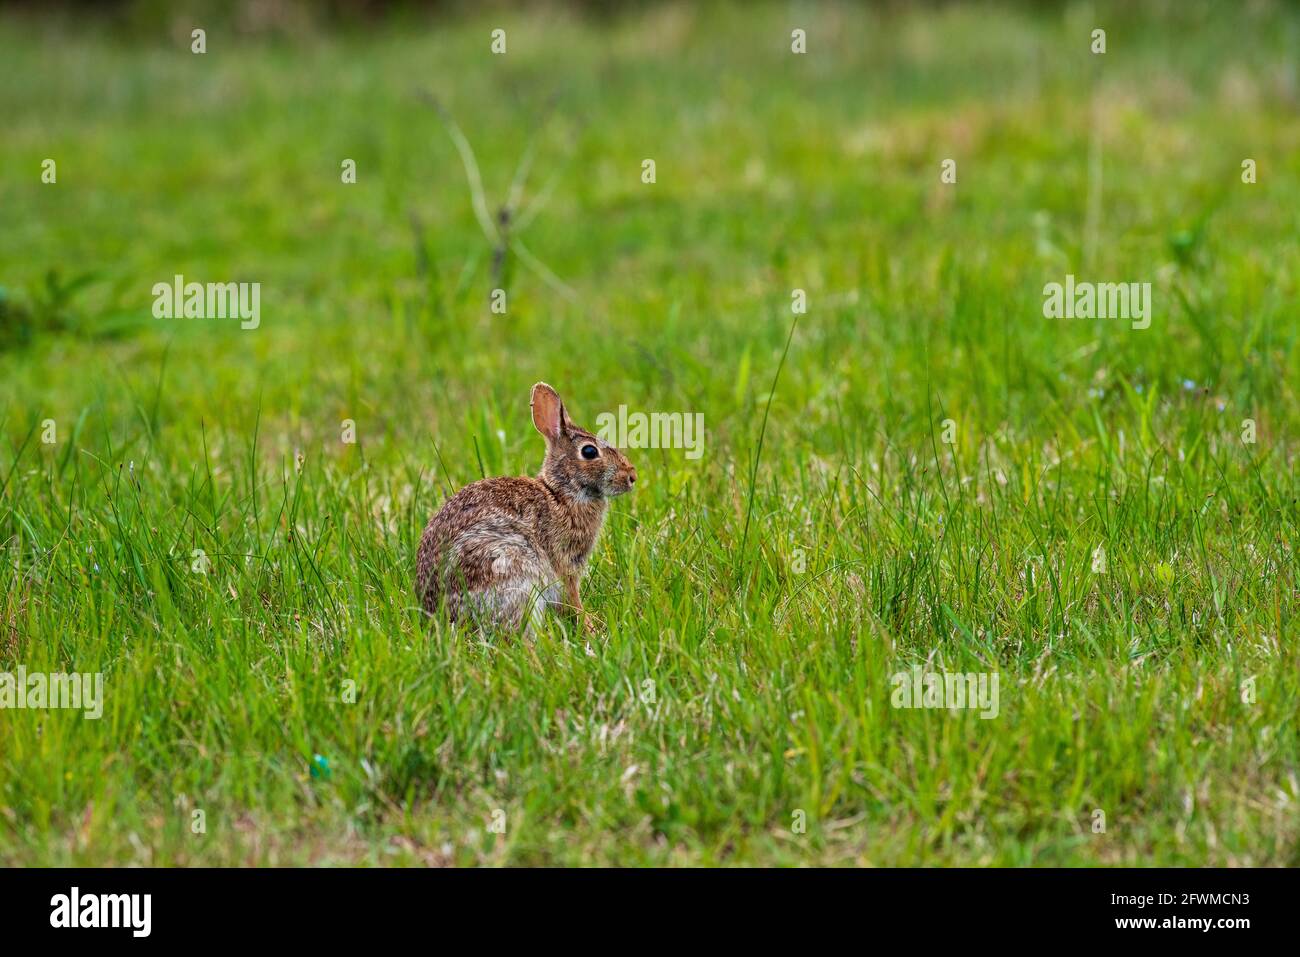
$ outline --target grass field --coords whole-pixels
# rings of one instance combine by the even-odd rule
[[[0,864],[639,864],[1300,865],[1300,662],[1297,621],[1300,232],[1300,7],[1264,2],[862,9],[828,6],[663,7],[592,19],[552,10],[246,35],[213,22],[204,55],[191,53],[189,20],[159,21],[152,34],[10,15],[0,23],[0,670],[103,672],[103,718],[68,710],[0,710]],[[543,448],[528,419],[528,388],[541,378],[558,387],[579,424],[616,409],[704,414],[704,453],[632,448],[638,488],[614,503],[583,594],[601,629],[589,642],[553,624],[534,641],[474,641],[422,622],[412,588],[418,535],[450,490],[486,475],[534,473]],[[421,93],[436,95],[472,145],[494,210],[532,142],[524,204],[541,201],[519,235],[540,268],[510,253],[499,281],[452,136]],[[891,707],[892,675],[914,668],[999,675],[999,714]],[[1044,318],[1043,285],[1076,279],[1152,283],[1152,321]],[[259,281],[261,322],[153,317],[153,284]],[[807,54],[791,53],[791,29],[807,30]],[[504,316],[488,306],[498,281],[508,296]]]

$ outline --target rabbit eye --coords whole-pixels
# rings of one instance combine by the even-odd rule
[[[599,456],[599,451],[594,445],[588,444],[581,447],[581,453],[584,459],[593,460]]]

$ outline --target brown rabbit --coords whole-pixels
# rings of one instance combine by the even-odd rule
[[[417,554],[417,594],[427,615],[434,615],[444,598],[450,620],[478,625],[533,630],[548,605],[577,616],[589,631],[578,588],[606,514],[608,499],[629,492],[636,480],[636,470],[619,450],[572,423],[557,392],[541,381],[531,389],[532,421],[547,443],[544,461],[538,477],[489,478],[467,485],[445,503],[426,526]]]

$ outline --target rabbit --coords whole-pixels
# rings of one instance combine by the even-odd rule
[[[447,500],[427,524],[418,547],[416,588],[424,613],[433,617],[444,599],[449,619],[477,629],[504,628],[531,636],[548,607],[576,617],[585,632],[595,631],[582,606],[579,586],[604,521],[610,499],[632,491],[638,473],[622,452],[593,434],[573,424],[558,393],[546,383],[539,382],[532,387],[530,404],[533,423],[546,442],[545,457],[538,477],[491,477],[469,484]]]

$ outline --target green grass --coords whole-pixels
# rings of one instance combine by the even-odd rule
[[[106,713],[0,711],[0,864],[1300,864],[1297,445],[1300,10],[1290,4],[1152,6],[939,8],[887,13],[840,7],[665,8],[594,21],[543,11],[263,38],[210,28],[206,56],[191,55],[185,17],[149,36],[12,18],[0,24],[0,287],[0,669],[103,671]],[[583,593],[604,628],[588,645],[554,626],[533,642],[472,642],[421,622],[412,590],[418,536],[448,491],[487,474],[534,473],[543,449],[528,420],[528,388],[539,378],[557,385],[580,424],[612,409],[703,412],[706,454],[631,449],[641,481],[614,505]],[[552,192],[523,239],[572,291],[571,300],[516,260],[508,269],[509,313],[490,313],[491,249],[474,221],[461,160],[420,90],[439,95],[477,151],[490,201],[500,202],[549,96],[559,94],[526,193]],[[1000,674],[999,716],[891,708],[891,674],[913,667]],[[193,281],[260,281],[262,324],[152,318],[150,288],[180,272]],[[1154,322],[1043,319],[1041,288],[1069,272],[1082,280],[1152,282]],[[779,375],[796,287],[809,294]],[[1105,56],[1087,50],[1093,26],[1109,30]],[[808,55],[788,52],[794,26],[808,30]],[[487,52],[495,26],[508,29],[508,54]],[[940,184],[939,163],[957,159],[958,184]],[[58,161],[57,185],[39,182],[45,157]],[[1258,161],[1259,183],[1240,182],[1244,157]],[[358,183],[340,183],[342,159],[356,159]],[[194,548],[211,558],[209,575],[191,571]],[[641,183],[642,159],[656,159],[657,183]]]

